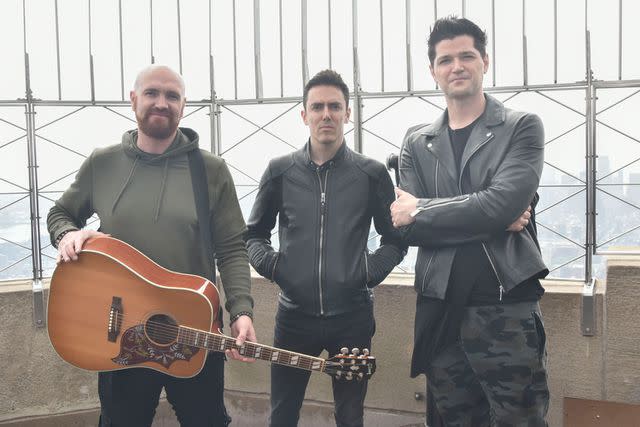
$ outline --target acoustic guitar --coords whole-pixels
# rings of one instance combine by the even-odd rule
[[[136,249],[124,242],[110,237],[100,237],[87,240],[76,261],[58,264],[51,279],[48,303],[48,332],[51,343],[62,359],[79,368],[94,371],[107,371],[138,367],[150,368],[177,377],[193,377],[202,369],[209,350],[219,352],[234,348],[244,356],[314,372],[324,372],[337,378],[362,380],[370,378],[376,370],[375,359],[366,351],[341,349],[341,353],[329,359],[324,359],[250,342],[237,346],[234,338],[222,334],[219,329],[219,292],[212,282],[199,276],[173,272],[158,265]]]

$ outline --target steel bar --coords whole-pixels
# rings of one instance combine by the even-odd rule
[[[622,0],[619,0],[618,33],[618,80],[622,80],[622,65],[623,43],[623,22],[622,15],[623,11]]]
[[[122,13],[122,0],[118,0],[118,8],[119,30],[119,36],[120,72],[121,99],[124,101],[125,100],[124,93],[124,73],[123,40],[123,36]]]
[[[617,200],[637,210],[640,210],[640,206],[630,202],[601,188],[598,185],[597,191],[599,191],[611,197],[612,198]],[[618,186],[622,186],[620,183]]]
[[[40,126],[36,127],[35,131],[38,131],[57,122],[77,113],[85,108],[86,108],[86,106],[82,106],[72,111],[46,123]]]
[[[496,87],[496,66],[497,56],[495,40],[496,39],[495,22],[496,24],[495,11],[495,0],[491,0],[491,23],[492,33],[491,37],[492,47],[492,77],[493,81],[492,82],[492,86]]]
[[[636,230],[640,229],[640,225],[638,225],[613,237],[595,246],[599,246],[597,247],[603,246],[626,235],[631,233]],[[640,251],[636,251],[639,252],[640,254]]]
[[[261,57],[260,34],[260,7],[259,0],[254,0],[253,5],[253,12],[254,46],[254,70],[255,88],[256,98],[259,99],[263,97],[263,83],[262,78]]]
[[[550,232],[556,235],[580,248],[585,249],[585,245],[575,241],[561,233],[558,232],[547,226],[544,223],[538,222],[537,223],[538,226],[544,228]],[[585,255],[580,255],[583,256]]]
[[[279,22],[278,20],[279,26],[279,60],[280,60],[279,64],[280,68],[279,67],[280,83],[280,98],[284,98],[283,81],[284,81],[283,76],[283,33],[282,4],[282,0],[279,0]]]
[[[60,56],[60,48],[59,25],[58,4],[58,0],[55,0],[54,4],[55,22],[56,44],[56,51],[57,73],[57,77],[58,99],[60,100],[62,99],[61,94],[61,79]]]
[[[640,93],[640,90],[638,90],[632,93],[633,94],[628,95],[605,108],[601,110],[596,112],[596,116],[597,116],[610,109],[620,104],[635,95],[639,93]]]
[[[332,23],[331,4],[331,0],[327,1],[328,8],[327,12],[328,14],[328,57],[329,69],[333,69],[332,62]]]
[[[177,16],[176,14],[177,24],[178,50],[179,64],[179,72],[182,76],[183,72],[183,65],[182,42],[181,19],[181,13],[180,0],[176,0]]]
[[[636,159],[628,163],[605,175],[597,179],[596,183],[597,182],[599,186],[606,185],[611,185],[613,184],[608,184],[600,183],[600,181],[605,179],[610,176],[613,175],[618,172],[640,161],[640,158],[636,158]],[[637,184],[630,183],[628,184],[625,185],[635,185]],[[624,185],[622,184],[614,184],[617,185]]]
[[[410,0],[405,0],[405,43],[406,65],[407,91],[412,91],[413,89],[412,64],[411,55],[411,15]]]
[[[384,86],[385,88],[385,72],[384,49],[384,26],[383,11],[384,13],[383,4],[383,0],[379,0],[379,15],[380,37],[380,45],[381,65],[380,69],[381,85],[381,92],[385,91]]]
[[[550,269],[550,273],[551,272],[555,271],[572,263],[579,260],[585,256],[583,255],[579,255],[565,262]]]
[[[536,212],[537,215],[540,215],[556,206],[557,206],[585,191],[584,185],[580,185],[578,191],[576,191],[548,206],[545,206],[545,208]],[[544,187],[541,184],[540,188]],[[561,186],[564,187],[569,187],[567,186]]]
[[[234,73],[234,98],[238,100],[238,79],[237,70],[238,66],[237,59],[237,42],[236,19],[236,0],[232,0],[232,17],[233,27],[232,25],[233,33],[233,59],[234,69],[233,67]]]
[[[620,134],[637,143],[640,143],[640,139],[636,138],[631,135],[620,130],[600,120],[597,119],[593,121],[595,122],[602,125],[615,132]]]
[[[586,78],[587,86],[585,91],[586,131],[586,165],[586,226],[585,259],[585,283],[592,281],[592,258],[595,251],[596,215],[595,197],[596,199],[595,172],[596,160],[595,131],[596,91],[592,84],[591,53],[591,44],[590,33],[587,29],[585,33]],[[587,15],[585,1],[585,16]]]
[[[307,56],[308,50],[307,31],[308,33],[307,18],[307,0],[302,0],[301,7],[301,61],[302,83],[304,87],[309,79],[308,60]]]
[[[523,52],[522,56],[523,64],[523,85],[527,87],[528,81],[528,59],[527,52],[528,54],[527,46],[526,23],[526,1],[522,0],[522,44]]]
[[[555,103],[556,103],[573,112],[580,115],[580,116],[585,117],[587,113],[583,113],[576,109],[562,102],[561,102],[550,96],[540,92],[541,91],[536,91],[539,95],[544,97],[550,100]]]
[[[359,153],[363,153],[362,138],[362,104],[360,78],[360,72],[358,48],[358,19],[357,0],[352,0],[352,30],[353,68],[353,109],[352,107],[354,126],[354,150]]]
[[[149,0],[150,23],[150,56],[151,64],[155,63],[154,51],[154,47],[153,16],[153,0]]]
[[[89,65],[90,89],[90,98],[92,103],[95,102],[95,85],[94,64],[92,50],[92,24],[91,20],[92,16],[91,9],[91,0],[88,0],[88,43]]]
[[[29,189],[0,177],[0,181],[4,182],[8,184],[18,188],[22,190],[21,192],[10,192],[12,193],[4,192],[0,193],[0,195],[19,194],[23,194],[27,193],[28,194]]]
[[[461,13],[463,18],[466,18],[466,2],[465,0],[461,0]]]
[[[554,30],[554,55],[553,66],[554,74],[553,72],[554,78],[554,83],[557,83],[558,79],[558,24],[557,15],[558,9],[557,4],[557,0],[554,0],[553,26]]]
[[[578,124],[570,129],[545,142],[545,146],[547,146],[552,143],[559,139],[576,130],[586,125],[586,121],[585,121]]]

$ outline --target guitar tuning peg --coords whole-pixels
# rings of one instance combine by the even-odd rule
[[[365,348],[363,350],[363,354],[364,356],[368,356],[370,353],[369,349]]]
[[[335,377],[336,379],[340,379],[341,377],[342,372],[341,371],[337,371],[339,372],[336,372]]]
[[[348,349],[347,347],[343,347],[340,349],[340,353],[343,355],[347,355],[349,350]]]
[[[358,373],[356,377],[357,381],[361,381],[364,377],[364,374],[362,373]]]
[[[352,350],[352,354],[355,356],[357,356],[359,354],[360,350],[357,348],[353,348]]]
[[[347,372],[345,376],[347,380],[352,380],[353,378],[353,374],[351,372]]]

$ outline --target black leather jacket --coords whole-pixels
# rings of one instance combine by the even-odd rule
[[[247,243],[251,264],[259,274],[277,283],[281,289],[279,303],[286,308],[317,316],[330,316],[351,311],[358,307],[372,303],[372,293],[370,288],[380,283],[401,260],[406,250],[399,231],[392,227],[389,208],[395,197],[392,182],[383,164],[351,151],[344,142],[332,160],[319,167],[310,160],[308,142],[305,147],[293,153],[271,160],[262,178],[259,189],[248,223]],[[381,235],[381,247],[370,255],[367,249],[372,217],[377,232]],[[275,227],[276,215],[279,221],[279,252],[271,247],[271,230]]]
[[[535,115],[510,110],[493,97],[486,95],[485,111],[472,131],[464,151],[459,174],[455,163],[447,128],[447,111],[432,124],[413,127],[407,132],[400,154],[400,187],[419,198],[418,209],[413,213],[417,221],[402,229],[403,236],[409,245],[419,247],[415,270],[415,288],[421,295],[444,299],[457,245],[472,242],[481,242],[503,292],[508,292],[517,285],[532,277],[542,278],[548,274],[535,239],[527,229],[517,233],[505,231],[534,200],[543,167],[544,143],[544,131],[540,119]],[[463,195],[462,185],[463,175],[471,185],[471,191]]]

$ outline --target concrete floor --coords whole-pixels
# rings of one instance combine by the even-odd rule
[[[267,425],[269,412],[269,405],[268,396],[234,392],[226,392],[227,407],[232,419],[231,427],[263,427]],[[99,411],[97,410],[82,411],[46,417],[37,417],[26,419],[0,422],[0,426],[9,427],[96,427],[98,419]],[[370,427],[424,427],[424,414],[382,412],[370,409],[365,411],[365,426]],[[333,419],[333,407],[328,404],[310,401],[305,401],[301,414],[299,427],[328,427],[336,425]],[[180,427],[171,407],[165,399],[161,401],[152,427]]]

